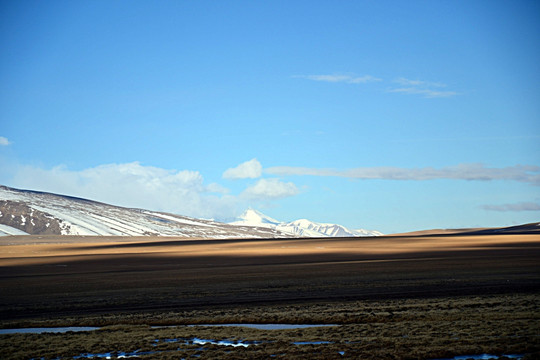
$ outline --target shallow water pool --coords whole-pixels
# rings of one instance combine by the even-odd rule
[[[503,356],[507,358],[515,359],[519,360],[523,358],[524,356],[525,355],[513,354],[496,355],[488,354],[481,354],[477,355],[466,355],[456,356],[452,358],[440,359],[435,359],[438,360],[466,360],[470,359],[477,360],[485,360],[498,359]]]
[[[205,326],[228,327],[245,327],[257,329],[262,330],[278,330],[301,329],[317,327],[324,327],[341,326],[338,324],[265,324],[243,323],[231,323],[229,324],[205,324],[189,325],[190,327]]]
[[[30,333],[34,334],[49,333],[60,333],[73,332],[92,331],[100,329],[99,327],[55,327],[51,328],[24,328],[4,329],[0,329],[0,334],[17,334]]]

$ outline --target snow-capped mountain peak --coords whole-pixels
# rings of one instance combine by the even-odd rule
[[[351,230],[341,225],[325,223],[318,223],[305,219],[301,219],[289,222],[281,222],[270,217],[256,210],[250,208],[237,218],[237,220],[231,223],[233,225],[239,225],[270,228],[295,236],[306,237],[338,237],[361,236],[379,236],[384,234],[377,231],[366,230],[362,229],[356,230]]]
[[[254,209],[249,208],[237,218],[238,220],[230,224],[236,225],[253,226],[267,227],[272,226],[277,226],[280,222]]]

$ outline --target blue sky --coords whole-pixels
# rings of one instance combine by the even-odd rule
[[[540,22],[538,1],[53,1],[0,1],[0,184],[85,197],[115,204],[227,220],[252,207],[282,221],[304,218],[391,233],[421,229],[512,225],[540,220]]]

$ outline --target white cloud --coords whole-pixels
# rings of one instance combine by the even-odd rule
[[[293,196],[298,194],[299,191],[295,184],[291,182],[283,182],[275,178],[269,179],[262,179],[258,180],[256,184],[252,186],[247,188],[240,196],[252,200],[271,200]]]
[[[421,95],[426,98],[445,98],[459,95],[459,92],[448,90],[441,90],[448,86],[444,83],[420,80],[413,80],[401,77],[393,81],[395,83],[401,86],[397,87],[388,88],[387,92],[394,93]],[[320,74],[318,75],[297,75],[292,77],[315,81],[335,83],[364,84],[362,83],[379,82],[384,80],[370,75],[360,76],[325,74]]]
[[[411,87],[406,88],[397,88],[388,90],[388,92],[398,93],[413,94],[423,95],[427,98],[437,98],[450,97],[458,95],[458,93],[453,91],[443,91],[428,89],[423,89]]]
[[[445,87],[446,89],[447,85],[439,82],[435,82],[420,80],[413,80],[401,77],[393,81],[403,86],[396,88],[392,88],[386,91],[393,93],[398,93],[418,95],[422,95],[426,98],[442,98],[455,96],[460,94],[454,91],[445,91],[440,89]]]
[[[47,169],[31,166],[16,166],[8,170],[10,177],[5,184],[16,188],[43,191],[84,198],[119,206],[129,207],[168,212],[200,218],[211,218],[221,221],[228,221],[245,209],[251,202],[272,201],[295,195],[299,192],[296,186],[290,182],[283,182],[278,179],[260,179],[238,195],[231,194],[228,189],[217,183],[206,184],[203,177],[198,171],[182,170],[172,170],[142,165],[138,162],[117,164],[108,164],[80,170],[71,170],[64,166],[58,166]],[[236,176],[244,175],[261,176],[262,168],[257,160],[253,159],[236,168]]]
[[[299,75],[293,77],[298,78],[302,78],[315,81],[330,82],[336,83],[341,82],[355,84],[374,82],[382,81],[382,79],[369,75],[358,77],[351,76],[347,75]]]
[[[7,146],[11,144],[11,142],[5,137],[0,136],[0,146]]]
[[[61,166],[50,169],[43,169],[30,166],[18,167],[9,185],[20,188],[38,190],[86,198],[116,205],[162,211],[197,217],[218,219],[230,217],[236,210],[238,203],[237,197],[226,194],[229,190],[218,184],[205,185],[203,177],[198,171],[179,170],[170,170],[148,166],[144,166],[137,162],[121,164],[108,164],[78,171],[74,171]]]
[[[258,160],[255,158],[241,164],[236,167],[227,169],[223,174],[223,178],[228,179],[234,179],[257,178],[262,175],[262,166]]]
[[[412,80],[401,77],[401,78],[396,79],[395,82],[405,86],[422,87],[446,87],[447,85],[442,83],[419,80]]]
[[[372,167],[356,168],[344,170],[292,167],[283,166],[265,169],[265,172],[273,175],[284,176],[299,175],[343,177],[361,179],[411,180],[455,179],[460,180],[475,180],[479,181],[498,180],[508,180],[529,183],[535,185],[540,185],[540,166],[520,165],[501,168],[488,168],[481,164],[460,164],[460,165],[449,167],[445,167],[438,169],[430,167],[416,169],[392,167]]]
[[[211,193],[215,193],[226,194],[230,193],[230,190],[227,188],[219,184],[215,183],[211,183],[206,186],[206,188],[207,192]]]
[[[486,205],[482,206],[483,209],[491,211],[508,212],[532,211],[540,211],[540,204],[532,202],[520,202],[522,203],[517,203],[498,205]]]

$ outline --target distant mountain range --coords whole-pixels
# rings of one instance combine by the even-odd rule
[[[294,236],[305,237],[348,237],[371,236],[380,236],[384,234],[377,231],[360,229],[352,230],[341,225],[333,224],[312,222],[306,219],[302,219],[289,222],[281,222],[263,214],[255,209],[248,209],[235,221],[229,224],[236,225],[249,226],[257,228],[264,228],[271,229]]]
[[[155,211],[121,207],[85,199],[43,192],[15,189],[0,185],[0,235],[76,235],[99,236],[176,236],[190,238],[256,238],[295,237],[334,237],[357,236],[377,236],[382,234],[376,231],[358,230],[350,230],[340,225],[316,223],[306,220],[298,220],[288,223],[280,222],[252,209],[247,210],[237,220],[229,224]]]
[[[209,220],[202,220],[168,213],[138,209],[120,207],[80,198],[35,191],[21,190],[0,186],[0,235],[68,235],[111,236],[176,236],[190,238],[264,238],[285,237],[289,235],[267,228],[256,229],[252,227],[230,225]]]

